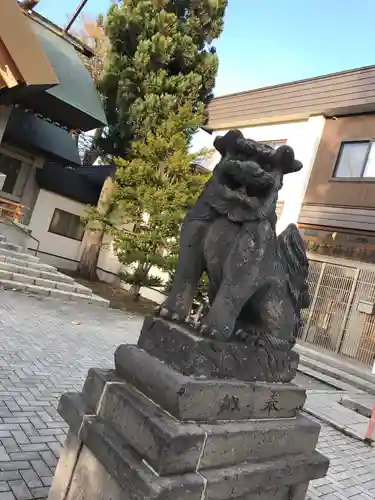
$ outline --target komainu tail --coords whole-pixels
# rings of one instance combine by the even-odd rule
[[[307,257],[305,244],[296,225],[290,224],[278,237],[280,257],[287,274],[288,283],[294,306],[297,312],[300,308],[306,308],[309,306],[308,283],[307,285],[308,269],[309,264]]]

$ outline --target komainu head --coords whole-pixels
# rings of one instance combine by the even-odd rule
[[[279,170],[283,175],[299,171],[302,167],[302,163],[295,159],[293,148],[287,145],[283,145],[275,150],[272,146],[258,142],[254,140],[245,138],[240,130],[231,130],[223,136],[215,137],[214,146],[223,158],[242,161],[251,160],[259,164],[260,167],[266,171],[274,171]]]

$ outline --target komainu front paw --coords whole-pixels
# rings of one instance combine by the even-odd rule
[[[169,315],[169,312],[167,308],[166,308],[162,305],[157,305],[154,310],[154,314],[155,316],[159,316],[165,318]]]
[[[186,321],[186,317],[175,312],[174,312],[163,305],[161,305],[155,308],[155,315],[167,320],[171,321],[180,322],[184,322]]]
[[[228,341],[229,339],[225,334],[225,333],[215,328],[209,326],[208,324],[202,323],[200,326],[199,330],[202,336],[204,337],[223,342]]]
[[[242,342],[245,342],[247,339],[249,335],[247,331],[241,328],[240,328],[235,331],[234,336],[235,340]]]

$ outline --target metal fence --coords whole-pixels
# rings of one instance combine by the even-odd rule
[[[302,317],[304,323],[299,332],[299,338],[309,343],[347,357],[365,364],[372,365],[375,358],[375,315],[365,313],[358,310],[358,305],[364,301],[375,303],[375,265],[371,265],[326,257],[309,255],[310,265],[308,282],[311,300],[309,309],[303,311]]]

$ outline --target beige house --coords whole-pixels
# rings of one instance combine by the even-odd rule
[[[290,223],[297,223],[309,250],[311,306],[305,313],[305,326],[300,332],[301,340],[366,364],[372,365],[375,356],[375,141],[375,65],[285,84],[214,98],[209,107],[209,118],[206,136],[199,143],[210,148],[214,137],[232,128],[241,129],[245,136],[275,145],[286,143],[293,147],[297,157],[305,167],[299,172],[286,177],[284,185],[279,195],[278,214],[278,231],[282,230]]]

